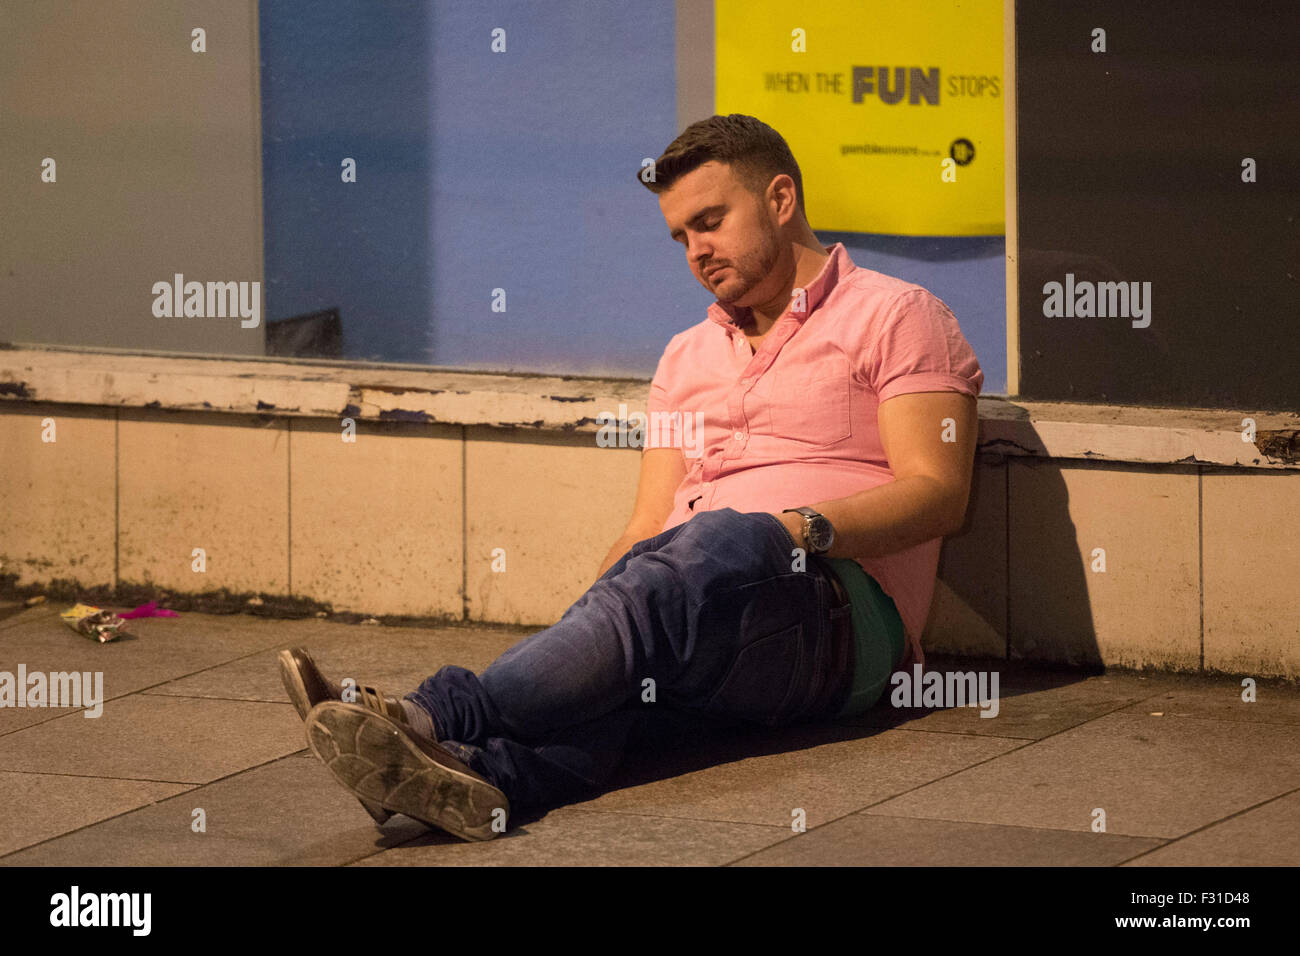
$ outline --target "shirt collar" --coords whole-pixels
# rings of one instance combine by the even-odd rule
[[[829,294],[843,277],[856,268],[841,242],[828,247],[822,247],[828,256],[817,276],[806,288],[803,304],[793,297],[787,312],[801,324]],[[751,315],[750,307],[736,307],[716,299],[708,308],[709,319],[730,330],[748,321]],[[804,308],[797,308],[802,304]]]

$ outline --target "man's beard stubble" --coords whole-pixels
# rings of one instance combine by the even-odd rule
[[[771,274],[780,258],[780,252],[777,235],[771,224],[764,221],[762,241],[757,249],[747,252],[737,261],[730,261],[729,266],[742,281],[740,288],[733,294],[722,300],[730,304],[743,297],[764,281]]]

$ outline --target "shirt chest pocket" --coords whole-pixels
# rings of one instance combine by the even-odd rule
[[[845,356],[837,353],[812,363],[803,363],[787,369],[773,369],[774,379],[771,401],[771,420],[775,437],[799,441],[815,446],[825,446],[845,440],[851,436],[850,402],[852,386],[850,366]]]

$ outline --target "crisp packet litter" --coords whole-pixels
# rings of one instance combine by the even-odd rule
[[[60,615],[63,621],[83,636],[102,643],[116,639],[122,633],[121,628],[126,622],[122,618],[110,611],[79,603]]]

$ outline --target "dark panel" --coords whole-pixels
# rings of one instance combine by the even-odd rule
[[[1032,399],[1271,410],[1300,409],[1300,71],[1300,3],[1253,0],[1231,4],[1161,0],[1072,0],[1068,2],[1020,2],[1016,6],[1016,46],[1021,396]],[[1045,315],[1047,283],[1066,284],[1069,273],[1075,283],[1124,282],[1130,292],[1150,290],[1118,317],[1052,317]],[[1242,182],[1242,161],[1248,156],[1257,163],[1257,183]],[[1092,30],[1106,30],[1107,53],[1091,53]],[[1149,327],[1133,326],[1139,305],[1149,307]]]

